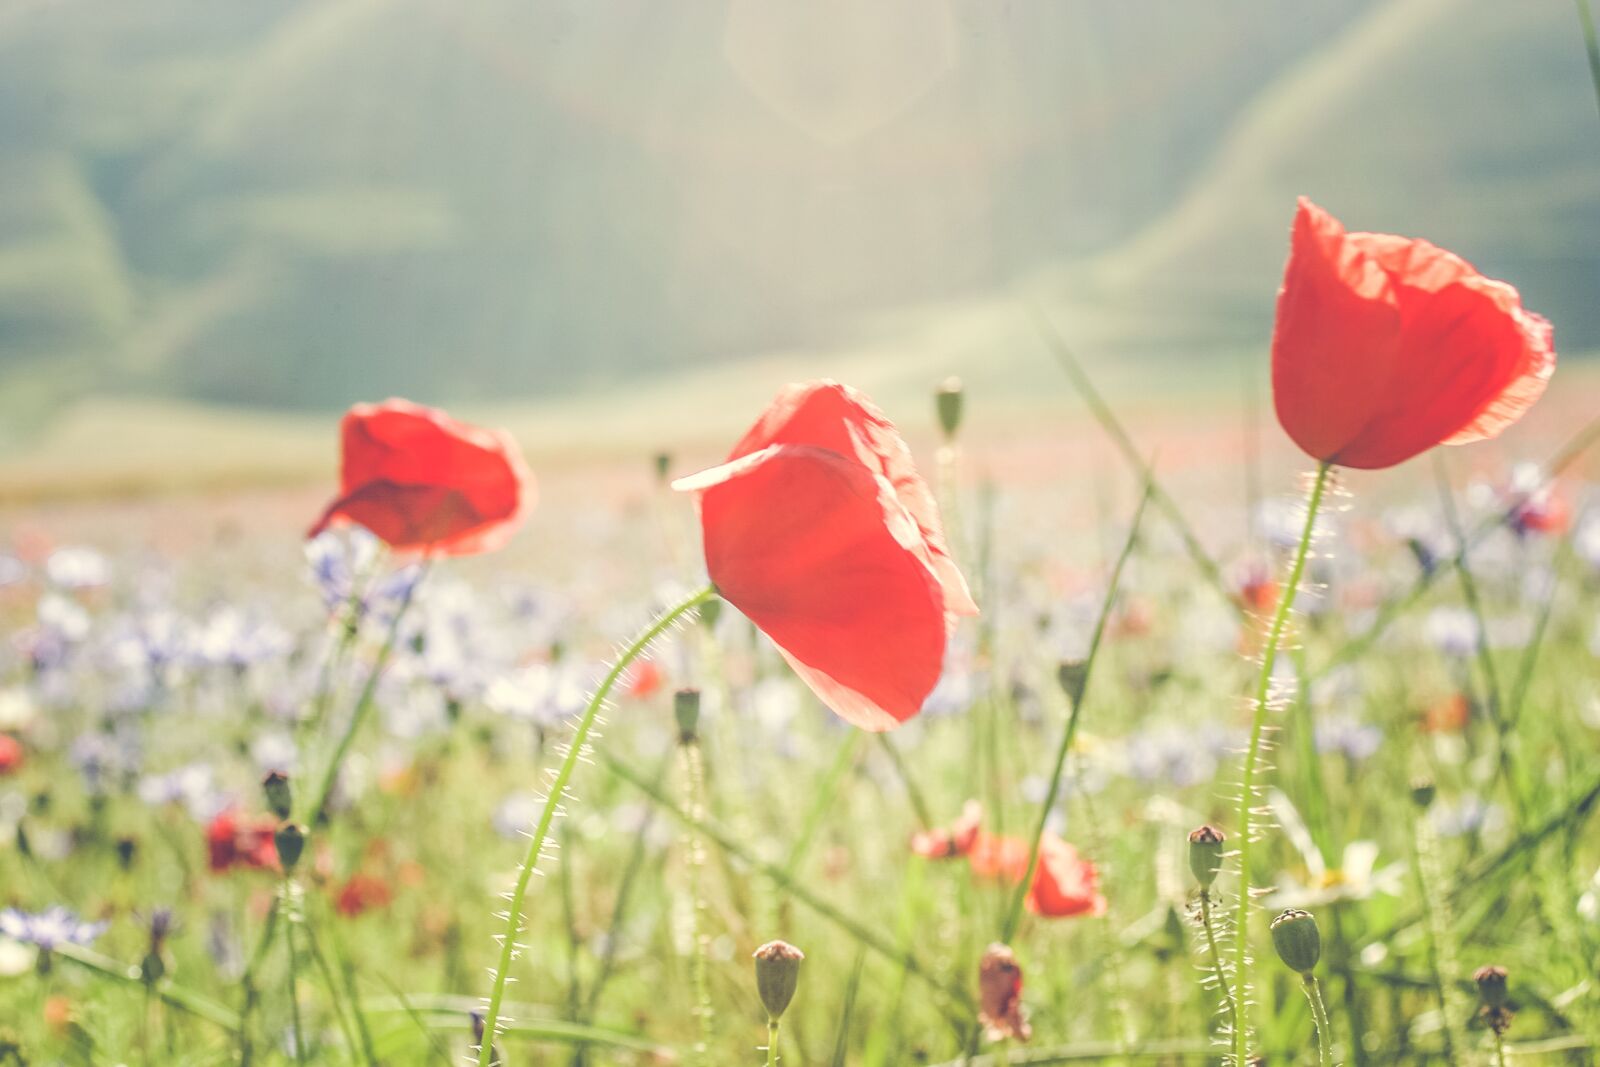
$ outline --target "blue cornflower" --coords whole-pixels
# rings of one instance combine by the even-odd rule
[[[68,908],[58,905],[38,913],[28,913],[12,907],[0,912],[0,934],[22,943],[33,945],[45,952],[64,944],[88,946],[108,928],[109,924],[82,921]]]
[[[1336,752],[1342,754],[1351,762],[1360,762],[1374,755],[1381,745],[1383,738],[1382,730],[1378,727],[1361,721],[1351,715],[1333,715],[1324,718],[1315,725],[1315,743],[1318,753]]]

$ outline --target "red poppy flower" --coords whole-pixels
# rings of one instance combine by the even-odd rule
[[[630,697],[642,700],[647,699],[659,692],[665,683],[665,674],[659,663],[652,659],[639,659],[629,669],[625,678],[625,690]]]
[[[277,866],[277,854],[274,839],[275,823],[269,818],[263,817],[242,825],[236,813],[230,809],[219,813],[207,826],[208,866],[214,872],[222,872],[238,867],[249,869],[269,869]]]
[[[698,493],[707,568],[717,590],[773,640],[785,658],[825,704],[847,721],[869,731],[889,730],[917,713],[940,676],[948,631],[956,616],[977,610],[945,548],[932,499],[892,426],[860,396],[831,382],[788,389],[736,447],[730,462],[673,483],[676,489]]]
[[[1050,834],[1041,843],[1038,867],[1027,901],[1030,910],[1043,917],[1052,918],[1085,915],[1099,916],[1105,914],[1107,903],[1099,891],[1099,874],[1094,864],[1081,856],[1073,846]]]
[[[8,775],[16,771],[24,762],[24,751],[20,742],[10,735],[0,733],[0,775]]]
[[[380,877],[359,873],[352,876],[340,890],[336,900],[336,907],[341,916],[354,917],[374,909],[387,907],[392,901],[393,893],[388,883]]]
[[[1510,284],[1485,278],[1460,258],[1425,241],[1384,234],[1349,233],[1328,213],[1301,197],[1278,305],[1272,353],[1274,405],[1281,425],[1298,446],[1315,459],[1347,467],[1371,469],[1393,466],[1438,444],[1461,444],[1494,437],[1516,420],[1540,397],[1555,366],[1552,329],[1548,321],[1523,309],[1517,292]]]
[[[533,499],[533,483],[514,441],[505,432],[485,430],[457,422],[442,412],[394,398],[381,404],[358,404],[342,420],[341,492],[308,533],[313,537],[336,521],[360,524],[395,549],[458,557],[488,551],[502,546],[516,530]]]
[[[1107,904],[1098,887],[1099,875],[1094,864],[1081,856],[1074,847],[1053,834],[1046,833],[1040,844],[1037,866],[1026,900],[1027,907],[1035,914],[1049,918],[1104,914]],[[996,877],[1011,883],[1019,883],[1026,874],[1030,848],[1028,840],[981,834],[968,857],[973,873],[982,877]]]
[[[969,856],[979,839],[982,808],[976,800],[968,800],[961,815],[949,828],[930,829],[914,833],[910,843],[911,852],[923,857],[933,859],[945,859]]]

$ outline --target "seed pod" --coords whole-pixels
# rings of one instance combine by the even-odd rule
[[[949,377],[936,390],[936,407],[939,423],[947,440],[954,440],[962,419],[964,402],[964,386],[958,377]]]
[[[1489,965],[1478,969],[1473,976],[1478,988],[1481,1001],[1486,1008],[1503,1009],[1507,1003],[1508,971],[1503,966]]]
[[[1073,707],[1075,707],[1081,699],[1087,681],[1087,664],[1080,660],[1064,660],[1057,665],[1057,681]]]
[[[1222,831],[1210,825],[1203,825],[1189,834],[1189,865],[1192,873],[1202,889],[1209,889],[1220,871],[1226,838]]]
[[[1308,912],[1298,909],[1288,909],[1279,914],[1272,922],[1270,928],[1275,948],[1282,961],[1292,970],[1303,975],[1309,974],[1315,967],[1320,958],[1320,933],[1315,917]]]
[[[679,731],[679,743],[686,745],[694,743],[698,738],[698,723],[700,714],[701,698],[700,690],[693,688],[686,688],[677,691],[674,695],[673,708]]]
[[[277,771],[271,771],[265,777],[262,784],[268,809],[281,820],[289,818],[292,810],[292,793],[289,777]]]
[[[1413,779],[1410,786],[1412,800],[1420,808],[1425,810],[1430,807],[1436,796],[1436,784],[1429,778],[1420,776]]]
[[[771,1020],[777,1020],[784,1014],[795,992],[801,963],[805,955],[797,948],[778,939],[763,945],[755,951],[754,955],[758,992]]]
[[[305,845],[306,835],[304,828],[295,823],[286,823],[277,829],[274,835],[274,842],[280,864],[285,872],[290,872],[294,869],[301,857]]]

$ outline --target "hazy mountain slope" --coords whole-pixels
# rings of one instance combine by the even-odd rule
[[[1347,0],[1221,0],[1215,3],[947,0],[816,0],[781,20],[750,0],[563,2],[407,0],[140,0],[140,4],[20,3],[0,17],[0,151],[7,189],[0,211],[0,376],[9,397],[91,389],[128,388],[255,403],[335,406],[356,397],[397,390],[441,399],[541,392],[694,361],[827,340],[858,314],[998,287],[1029,267],[1109,247],[1161,214],[1207,161],[1216,139],[1257,91],[1367,6]]]
[[[1527,304],[1555,321],[1559,345],[1569,353],[1600,346],[1600,128],[1573,7],[1562,0],[1400,0],[1380,7],[1272,86],[1247,110],[1204,175],[1170,213],[1099,263],[1093,275],[1059,287],[1165,324],[1152,336],[1191,345],[1247,339],[1264,344],[1297,193],[1309,195],[1354,228],[1424,236],[1471,259],[1482,271],[1517,283]]]

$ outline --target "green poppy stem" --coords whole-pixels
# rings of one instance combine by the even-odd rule
[[[490,1067],[505,989],[511,966],[516,956],[516,938],[521,929],[522,909],[528,887],[566,790],[599,712],[611,690],[627,667],[650,646],[652,642],[715,595],[715,587],[708,585],[668,609],[640,633],[615,661],[586,706],[561,764],[552,782],[542,811],[534,830],[505,914],[505,928],[500,938],[500,953],[484,1019],[484,1036],[477,1050],[477,1067]]]
[[[1307,501],[1304,525],[1290,571],[1273,618],[1263,653],[1255,691],[1250,739],[1244,765],[1239,799],[1238,826],[1240,883],[1234,934],[1234,983],[1238,998],[1239,1014],[1232,1033],[1232,1057],[1235,1067],[1244,1067],[1248,1062],[1249,1027],[1248,1023],[1249,963],[1250,859],[1255,792],[1255,777],[1262,747],[1266,712],[1270,702],[1271,684],[1277,651],[1284,632],[1306,567],[1318,512],[1329,481],[1331,464],[1324,462],[1318,466]]]

